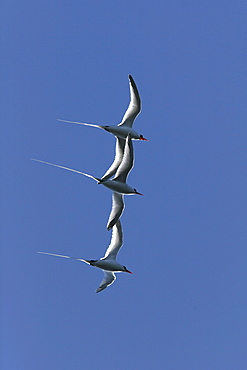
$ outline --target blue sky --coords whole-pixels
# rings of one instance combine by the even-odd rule
[[[1,170],[3,174],[1,187],[1,369],[141,369],[245,369],[247,365],[246,354],[247,331],[246,226],[246,116],[246,70],[247,60],[246,3],[227,1],[67,1],[3,1],[1,8]],[[102,278],[102,271],[77,261],[36,254],[39,250],[93,259],[103,256],[111,237],[106,225],[111,206],[111,192],[88,178],[30,161],[31,157],[64,165],[99,176],[103,175],[114,157],[115,140],[113,136],[97,129],[58,122],[57,118],[100,124],[119,124],[129,102],[128,73],[134,77],[142,99],[142,111],[135,122],[135,129],[148,138],[149,142],[134,142],[135,165],[127,181],[145,195],[126,197],[126,208],[122,218],[124,244],[118,259],[132,271],[134,275],[118,274],[116,282],[102,293],[94,294]]]

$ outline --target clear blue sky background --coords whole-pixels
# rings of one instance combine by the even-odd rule
[[[129,1],[8,1],[1,4],[1,173],[1,275],[1,370],[46,369],[175,369],[246,369],[247,315],[246,140],[247,136],[246,75],[247,56],[246,1]],[[134,274],[118,274],[116,282],[102,293],[94,294],[103,276],[101,271],[80,262],[36,254],[39,250],[93,259],[102,257],[112,236],[105,227],[111,206],[111,192],[88,178],[30,161],[32,157],[68,166],[101,177],[113,159],[115,138],[102,130],[59,122],[57,118],[102,124],[119,124],[129,101],[128,74],[133,74],[144,106],[134,126],[149,142],[135,142],[135,165],[128,182],[145,195],[126,197],[126,208],[122,218],[124,245],[119,255],[119,261],[127,266]]]

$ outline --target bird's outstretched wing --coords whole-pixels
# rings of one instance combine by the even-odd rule
[[[126,182],[128,176],[133,166],[134,162],[134,156],[133,145],[130,134],[129,133],[126,139],[124,150],[124,155],[121,163],[119,167],[113,180],[122,182]]]
[[[116,277],[114,273],[112,272],[103,270],[104,273],[104,277],[99,287],[97,288],[96,293],[97,293],[103,290],[112,284],[116,279]]]
[[[110,230],[116,223],[121,216],[123,212],[125,206],[124,203],[123,194],[122,194],[114,192],[112,194],[112,207],[110,215],[108,221],[107,226],[107,230]]]
[[[30,159],[34,161],[35,161],[49,165],[63,169],[83,175],[91,178],[98,182],[100,181],[100,179],[88,174],[82,172],[77,170],[66,167],[59,165],[44,161],[32,158]]]
[[[116,172],[118,168],[122,161],[124,153],[125,139],[118,137],[116,137],[116,142],[115,157],[113,162],[109,168],[106,172],[102,177],[101,180],[106,180],[113,176]]]
[[[141,109],[141,101],[137,87],[132,76],[130,74],[129,76],[130,96],[130,101],[129,105],[119,126],[124,126],[132,128],[133,123],[137,115],[140,113]]]
[[[112,229],[112,236],[110,244],[107,249],[105,253],[105,256],[101,259],[111,259],[116,260],[116,257],[119,251],[122,246],[123,242],[123,233],[120,220],[118,220]]]

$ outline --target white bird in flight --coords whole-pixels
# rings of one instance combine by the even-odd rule
[[[73,169],[41,160],[30,158],[32,160],[53,166],[84,175],[93,179],[99,184],[102,184],[113,191],[112,200],[112,209],[107,224],[107,228],[109,231],[121,216],[124,208],[123,194],[130,195],[138,194],[139,195],[143,195],[126,183],[127,178],[129,173],[133,166],[134,161],[133,146],[130,134],[129,133],[125,141],[124,155],[121,163],[117,170],[115,177],[111,180],[112,179],[101,179],[74,169]]]
[[[148,141],[142,135],[135,131],[132,127],[135,119],[141,110],[141,101],[137,87],[132,76],[129,74],[130,98],[130,102],[128,107],[120,124],[116,125],[100,125],[71,121],[60,119],[57,120],[59,121],[90,126],[103,129],[109,132],[118,137],[125,139],[130,132],[131,138],[135,140],[139,140]]]
[[[107,249],[104,257],[98,260],[88,260],[62,255],[45,252],[38,252],[38,253],[67,258],[70,258],[78,260],[99,268],[102,269],[105,275],[101,283],[95,292],[97,293],[103,290],[112,284],[116,279],[115,272],[126,272],[132,274],[132,272],[128,270],[125,266],[120,264],[116,260],[117,255],[123,243],[123,234],[121,224],[119,219],[114,226],[112,232],[112,236],[110,244]]]

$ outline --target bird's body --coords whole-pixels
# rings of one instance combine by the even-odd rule
[[[105,253],[104,257],[98,260],[88,260],[61,255],[52,253],[44,252],[38,252],[38,253],[51,255],[66,258],[70,258],[85,262],[86,263],[101,269],[104,273],[104,277],[100,285],[95,292],[99,292],[101,291],[110,285],[114,282],[116,278],[115,273],[120,272],[127,272],[132,274],[132,272],[128,270],[125,266],[117,262],[116,259],[118,253],[123,244],[123,234],[121,224],[119,219],[113,227],[112,232],[112,236],[110,244]]]
[[[140,194],[136,192],[136,190],[127,184],[119,181],[115,181],[114,179],[112,180],[103,180],[105,181],[100,180],[99,182],[101,185],[101,183],[106,187],[113,191],[122,194],[129,195]]]
[[[116,272],[125,272],[125,271],[124,267],[115,260],[101,259],[94,261],[88,261],[90,265],[107,271]]]
[[[129,76],[130,98],[130,102],[128,107],[120,124],[116,125],[99,125],[88,123],[84,123],[75,121],[71,121],[59,119],[57,120],[64,122],[84,125],[86,126],[90,126],[103,129],[112,134],[116,136],[121,138],[126,139],[127,135],[130,134],[132,139],[137,140],[147,140],[140,134],[132,128],[135,119],[141,110],[141,101],[137,87],[132,76],[130,74]]]
[[[142,140],[146,141],[148,140],[144,139],[142,135],[141,135],[136,131],[132,128],[128,126],[123,125],[125,126],[111,125],[113,126],[100,126],[100,128],[102,128],[108,132],[109,132],[118,137],[126,139],[127,135],[129,134],[131,135],[131,139],[138,140]]]

